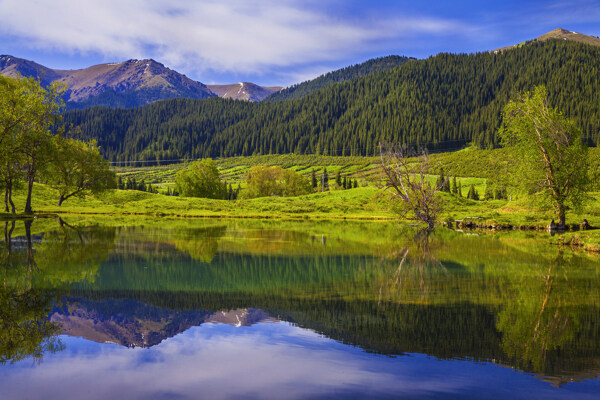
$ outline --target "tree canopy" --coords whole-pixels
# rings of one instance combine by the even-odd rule
[[[514,148],[514,155],[518,162],[518,171],[512,175],[518,187],[530,194],[538,194],[540,200],[553,203],[560,226],[564,227],[567,207],[580,210],[589,184],[587,148],[582,141],[581,132],[574,122],[549,105],[547,89],[543,86],[538,86],[531,92],[524,92],[507,104],[504,110],[504,127],[499,131],[503,144]]]
[[[199,197],[217,199],[225,199],[227,195],[227,186],[220,178],[220,174],[213,159],[204,159],[204,160],[191,163],[187,169],[179,171],[175,179],[177,191],[183,196],[190,197]]]
[[[297,196],[312,193],[312,187],[310,181],[300,174],[295,173],[293,170],[287,170],[277,166],[270,166],[258,165],[251,168],[247,174],[246,187],[242,192],[242,196],[246,198],[251,198],[271,196]]]

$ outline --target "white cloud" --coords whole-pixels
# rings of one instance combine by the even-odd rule
[[[142,58],[152,57],[174,68],[201,73],[208,70],[241,73],[259,73],[271,69],[318,62],[322,64],[364,51],[379,40],[407,37],[420,33],[435,34],[453,34],[464,30],[464,26],[452,21],[432,18],[400,18],[393,16],[360,20],[329,16],[314,5],[308,9],[302,0],[208,0],[200,1],[178,0],[165,1],[153,0],[60,0],[31,2],[19,0],[1,0],[0,5],[0,33],[20,38],[31,47],[75,54],[98,53],[109,59]]]
[[[39,366],[31,368],[24,361],[0,375],[0,386],[6,399],[20,398],[101,399],[121,398],[134,399],[162,398],[209,399],[249,398],[284,399],[320,398],[345,391],[357,391],[357,398],[366,395],[421,395],[435,393],[455,393],[471,383],[469,377],[454,376],[453,380],[439,381],[451,366],[433,360],[425,361],[433,367],[421,374],[419,359],[416,363],[366,354],[359,350],[289,324],[259,324],[246,328],[206,324],[169,339],[150,349],[126,348],[116,345],[93,345],[82,339],[67,338],[67,350],[52,356],[47,356]],[[436,368],[444,369],[441,373]]]

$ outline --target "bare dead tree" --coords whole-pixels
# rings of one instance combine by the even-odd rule
[[[384,189],[393,195],[398,202],[397,209],[402,218],[424,222],[428,230],[432,230],[442,209],[442,202],[436,195],[446,182],[431,183],[426,178],[429,172],[429,159],[427,150],[411,151],[404,147],[385,144],[380,144],[380,156],[382,168],[386,177]]]

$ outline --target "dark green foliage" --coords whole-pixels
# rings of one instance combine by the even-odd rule
[[[473,184],[471,184],[467,195],[467,198],[473,200],[480,200],[479,194],[478,193]]]
[[[338,187],[339,188],[343,187],[342,186],[342,180],[341,175],[339,169],[337,173],[336,172],[336,176],[335,180]]]
[[[491,186],[487,185],[486,186],[486,187],[484,195],[484,200],[490,200],[494,199],[494,191]]]
[[[325,167],[322,176],[322,191],[323,191],[329,188],[328,181],[328,175],[327,170]]]
[[[500,53],[454,54],[440,54],[425,60],[411,61],[399,67],[330,86],[298,99],[289,101],[253,103],[220,99],[196,100],[172,99],[128,110],[96,108],[65,113],[65,122],[81,126],[84,138],[95,138],[108,160],[122,162],[168,160],[183,158],[224,157],[239,155],[275,154],[373,155],[378,153],[378,143],[419,144],[431,152],[461,148],[470,143],[486,148],[498,145],[497,132],[501,122],[501,112],[513,94],[540,84],[547,85],[550,103],[574,121],[589,145],[596,144],[600,138],[600,103],[597,95],[600,91],[600,75],[598,71],[600,48],[572,42],[552,40],[545,42],[533,42],[516,49]]]
[[[411,58],[396,56],[389,56],[369,60],[363,63],[351,66],[324,74],[315,79],[297,84],[269,96],[265,101],[280,101],[297,99],[318,90],[335,84],[336,83],[358,78],[364,76],[372,74],[376,72],[388,70],[396,67],[408,62]]]
[[[311,185],[314,190],[316,188],[318,184],[316,176],[315,171],[316,170],[312,169],[311,178]]]
[[[440,191],[450,193],[451,191],[449,178],[445,176],[443,168],[442,168],[438,177],[436,181],[436,185],[439,189]]]
[[[451,193],[454,194],[458,194],[458,189],[457,184],[456,177],[457,176],[453,177],[451,187]]]

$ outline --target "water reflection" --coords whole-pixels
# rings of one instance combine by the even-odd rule
[[[376,370],[379,376],[414,357],[387,358],[391,356],[423,354],[442,360],[464,360],[498,363],[534,373],[557,385],[579,379],[595,378],[600,370],[600,297],[600,265],[595,259],[546,245],[525,233],[475,237],[445,231],[432,235],[398,234],[397,227],[380,224],[314,225],[285,223],[279,231],[273,223],[241,222],[200,222],[163,227],[143,226],[112,227],[79,225],[57,220],[50,229],[34,231],[38,221],[25,226],[6,224],[3,257],[5,288],[63,290],[65,306],[47,312],[47,323],[60,325],[64,335],[82,337],[91,342],[117,344],[124,349],[142,347],[163,350],[144,355],[158,362],[170,357],[160,352],[178,343],[204,361],[204,345],[222,346],[221,338],[240,354],[253,351],[238,347],[248,329],[260,333],[259,340],[271,340],[260,335],[286,328],[285,350],[310,367],[318,354],[297,355],[294,349],[310,344],[293,342],[295,337],[314,336],[323,348],[335,347],[367,363],[358,370]],[[130,366],[141,353],[127,353],[113,349],[110,353]],[[359,393],[369,387],[361,379],[345,382]],[[345,392],[336,382],[333,392],[315,391],[322,396]],[[16,246],[9,231],[23,239],[24,246]],[[258,370],[253,359],[243,360],[251,366],[242,373]],[[72,354],[65,356],[64,362],[83,363]],[[205,336],[206,332],[220,332],[228,337]],[[290,359],[277,368],[295,368]],[[97,346],[69,340],[75,346]],[[248,344],[264,350],[265,343]],[[334,368],[337,364],[323,364],[321,368]],[[221,382],[221,376],[212,376],[215,382]],[[402,387],[384,386],[402,392]],[[281,379],[293,379],[293,374]]]

